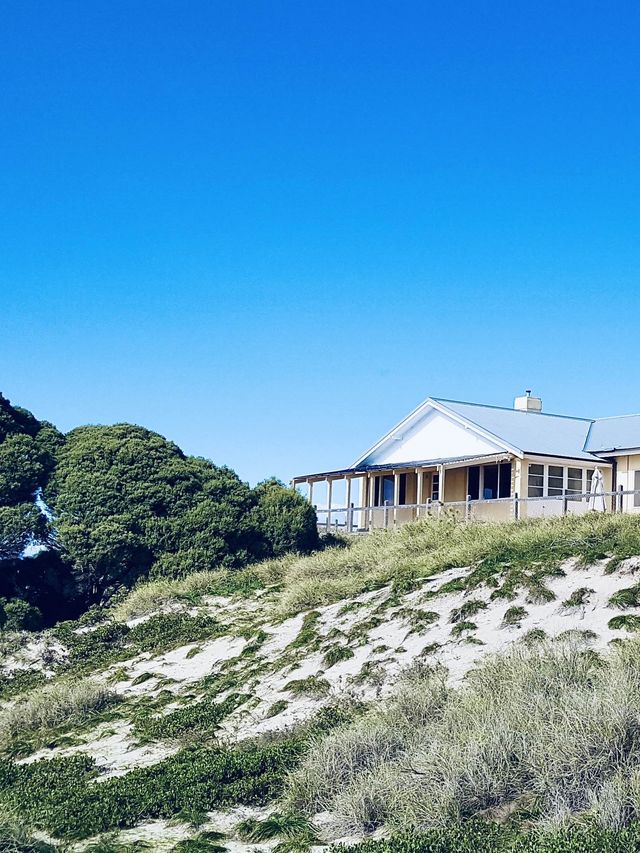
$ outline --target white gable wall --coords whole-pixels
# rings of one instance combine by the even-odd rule
[[[396,429],[395,438],[390,438],[363,460],[361,464],[371,465],[382,464],[397,464],[431,459],[499,453],[505,448],[480,436],[473,430],[462,425],[452,418],[434,409],[429,409],[411,427]]]

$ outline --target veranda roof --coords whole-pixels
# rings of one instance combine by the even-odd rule
[[[293,479],[294,483],[331,479],[341,479],[347,476],[356,476],[376,471],[395,471],[412,470],[419,468],[437,467],[442,465],[451,467],[457,465],[506,461],[512,458],[510,454],[504,452],[497,454],[487,454],[483,455],[448,457],[391,464],[365,465],[337,470],[297,476]]]

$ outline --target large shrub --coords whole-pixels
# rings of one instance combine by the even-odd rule
[[[281,482],[275,479],[270,479],[258,484],[255,490],[258,499],[255,512],[258,526],[264,538],[269,557],[279,557],[292,552],[307,554],[318,548],[319,544],[317,517],[314,507],[294,489],[285,487]]]
[[[47,500],[54,510],[58,540],[72,562],[89,597],[94,599],[113,584],[129,584],[155,566],[159,574],[175,575],[200,568],[242,566],[260,550],[251,514],[254,502],[250,489],[230,469],[218,467],[203,459],[185,456],[176,445],[157,434],[138,426],[120,424],[113,426],[93,426],[78,428],[69,433],[58,454],[57,466],[46,492]]]

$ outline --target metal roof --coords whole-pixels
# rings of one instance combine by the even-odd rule
[[[509,454],[505,452],[479,455],[450,457],[425,460],[421,460],[399,463],[390,463],[360,466],[344,469],[297,476],[293,482],[300,480],[323,479],[332,477],[341,478],[349,474],[363,474],[369,472],[409,469],[417,467],[434,467],[440,465],[452,465],[458,463],[496,461],[509,458]]]
[[[447,409],[496,437],[525,453],[593,460],[593,456],[585,450],[585,445],[592,421],[587,419],[507,408],[433,398],[437,402]]]
[[[600,453],[622,449],[640,448],[640,414],[630,415],[598,419],[593,421],[585,446],[591,453]]]

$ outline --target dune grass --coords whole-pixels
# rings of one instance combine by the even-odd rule
[[[276,608],[281,617],[338,601],[392,583],[401,591],[410,589],[423,579],[432,577],[447,569],[458,567],[472,567],[466,577],[450,581],[441,591],[470,590],[485,585],[493,587],[495,596],[511,599],[523,588],[531,601],[547,600],[550,595],[543,582],[544,577],[556,573],[563,558],[576,557],[586,564],[604,557],[623,559],[640,553],[640,519],[631,516],[593,513],[588,515],[498,523],[461,523],[452,518],[426,519],[402,527],[396,531],[380,531],[352,538],[342,547],[328,548],[306,557],[292,556],[259,564],[240,571],[225,570],[195,573],[179,580],[156,580],[138,585],[114,610],[115,618],[122,621],[146,614],[179,601],[196,603],[206,595],[250,595],[261,587],[271,586],[276,592]]]
[[[0,712],[0,749],[6,751],[23,741],[32,743],[40,736],[45,736],[52,730],[65,725],[78,725],[116,701],[118,697],[111,689],[104,685],[88,679],[77,681],[60,681],[32,691],[23,698]]]
[[[618,644],[602,659],[581,642],[518,644],[507,653],[486,659],[458,690],[446,687],[443,673],[436,669],[417,670],[407,676],[393,699],[348,728],[335,731],[317,744],[290,778],[287,805],[309,816],[321,811],[333,812],[349,832],[365,832],[381,827],[391,831],[420,830],[456,825],[475,818],[532,822],[542,829],[558,829],[573,823],[617,830],[640,818],[640,727],[637,710],[640,705],[640,641]]]

